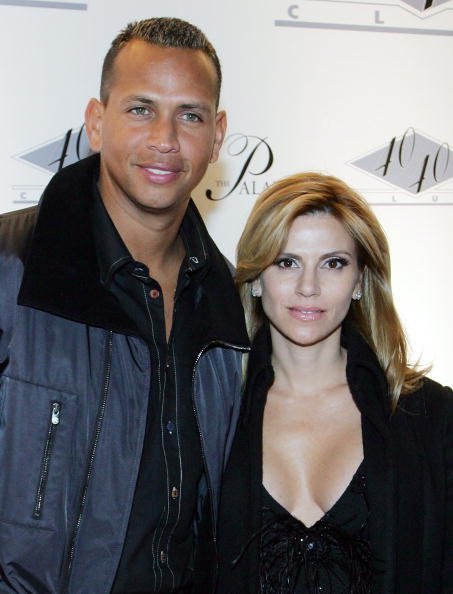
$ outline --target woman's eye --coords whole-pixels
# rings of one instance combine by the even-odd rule
[[[297,264],[295,260],[291,258],[285,257],[286,258],[281,258],[275,261],[276,265],[280,268],[288,269],[290,268],[294,268],[298,265]]]
[[[348,263],[349,262],[345,259],[336,257],[338,258],[330,258],[326,263],[327,268],[332,269],[340,269],[347,265]]]

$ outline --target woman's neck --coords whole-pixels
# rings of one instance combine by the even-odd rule
[[[340,329],[323,341],[313,345],[303,346],[292,343],[279,335],[271,328],[273,350],[272,355],[272,361],[275,377],[273,388],[282,393],[307,397],[318,395],[333,388],[346,381],[345,371],[346,367],[346,351],[340,344]]]

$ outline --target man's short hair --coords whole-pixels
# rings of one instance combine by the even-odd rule
[[[121,49],[129,42],[133,40],[141,40],[160,47],[193,49],[202,51],[210,58],[215,67],[217,75],[217,87],[216,106],[219,100],[222,76],[220,63],[215,49],[200,29],[184,20],[176,18],[160,17],[131,22],[121,31],[113,41],[104,59],[101,78],[100,97],[102,102],[107,103],[114,75],[114,62]]]

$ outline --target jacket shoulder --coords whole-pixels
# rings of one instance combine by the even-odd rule
[[[425,377],[422,381],[420,388],[413,395],[423,400],[425,407],[428,412],[437,410],[452,413],[453,411],[453,391],[449,386],[444,386],[436,381],[432,380],[431,378]]]
[[[397,411],[394,416],[400,420],[405,419],[418,429],[423,434],[430,436],[429,439],[435,439],[440,438],[441,442],[451,434],[451,440],[453,443],[453,392],[451,388],[443,385],[429,378],[425,377],[417,390],[400,398]]]
[[[38,206],[34,206],[25,209],[9,212],[0,215],[0,252],[5,256],[13,255],[17,256],[23,261],[26,255],[36,222],[38,210]]]
[[[427,410],[437,413],[445,422],[451,426],[453,425],[453,391],[450,387],[441,385],[441,384],[429,378],[424,378],[422,389],[424,393],[424,399]]]

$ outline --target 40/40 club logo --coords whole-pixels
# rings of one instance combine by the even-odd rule
[[[394,136],[383,146],[367,155],[350,162],[350,164],[378,178],[414,195],[419,195],[453,178],[453,154],[447,142],[442,142],[434,140],[412,128],[408,128],[401,136]]]

